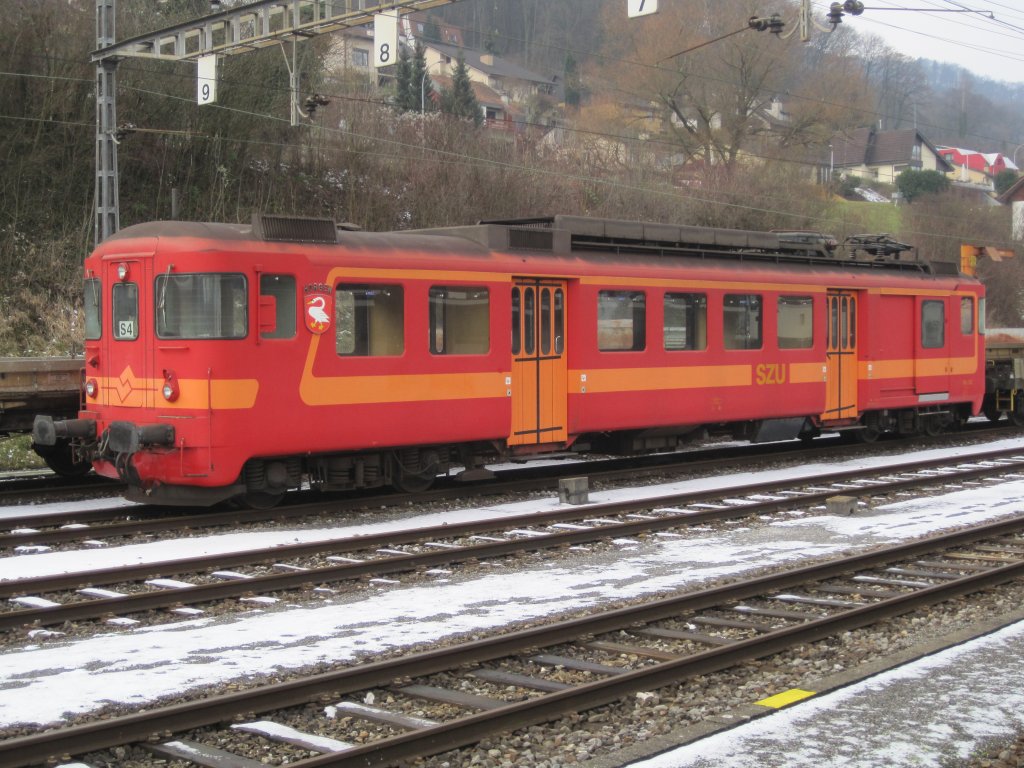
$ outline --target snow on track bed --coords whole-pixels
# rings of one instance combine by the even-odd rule
[[[573,563],[541,563],[513,574],[497,567],[491,576],[477,574],[429,587],[419,585],[383,593],[375,587],[316,609],[249,614],[224,620],[209,617],[160,628],[115,633],[84,641],[63,641],[4,654],[0,682],[0,717],[7,725],[55,722],[80,714],[139,706],[164,697],[188,699],[190,689],[212,691],[263,675],[279,679],[291,670],[318,668],[325,663],[346,663],[363,654],[387,654],[465,634],[477,634],[525,624],[563,610],[583,611],[662,589],[677,589],[785,561],[795,549],[812,556],[852,546],[911,538],[947,525],[950,518],[963,523],[1021,511],[1024,506],[1024,489],[1014,483],[980,498],[969,493],[887,506],[884,515],[868,518],[802,518],[786,525],[703,533],[699,540],[661,539],[647,542],[624,554],[575,555]],[[845,639],[821,657],[813,649],[772,665],[753,665],[752,674],[766,669],[766,679],[737,674],[674,698],[660,694],[662,704],[622,703],[584,725],[563,723],[553,729],[532,729],[518,741],[493,745],[500,755],[485,754],[485,765],[501,765],[509,751],[520,751],[512,764],[531,764],[555,756],[602,751],[662,730],[671,719],[696,718],[776,686],[813,676],[836,662],[833,653],[842,651],[845,664],[902,645],[915,635],[930,636],[971,624],[981,615],[1020,605],[1024,596],[1018,591],[958,605],[959,613],[944,611],[892,623],[901,629]],[[1024,445],[1020,439],[1001,442],[1001,446]],[[665,705],[671,716],[656,708]]]

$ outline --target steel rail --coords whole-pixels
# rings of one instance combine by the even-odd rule
[[[325,498],[283,505],[270,510],[243,509],[222,512],[191,509],[189,514],[180,514],[181,508],[144,506],[66,513],[27,514],[2,519],[4,526],[10,528],[45,527],[49,530],[0,534],[0,551],[18,546],[64,543],[87,537],[118,537],[240,522],[254,522],[359,509],[369,505],[400,505],[412,500],[416,502],[461,499],[473,494],[492,495],[519,491],[548,489],[550,480],[570,475],[585,474],[596,482],[655,475],[675,471],[720,470],[731,467],[747,468],[752,458],[799,459],[804,456],[818,458],[823,444],[835,442],[837,437],[823,436],[810,448],[784,443],[745,445],[736,456],[734,447],[711,447],[688,453],[679,452],[638,457],[607,459],[569,465],[530,466],[497,472],[498,481],[473,481],[465,484],[451,478],[448,485],[418,494],[372,491],[348,498]],[[106,520],[126,510],[143,518],[90,529],[53,527]],[[829,447],[829,458],[864,454],[880,444],[847,444]],[[964,431],[928,438],[927,444],[933,446],[963,437]],[[971,430],[972,438],[1000,431],[989,427]],[[98,478],[97,487],[102,488],[106,482],[116,489],[117,483]],[[899,445],[923,439],[911,436]]]
[[[403,572],[562,547],[769,512],[823,502],[838,493],[834,488],[785,498],[761,501],[693,513],[685,512],[641,520],[499,542],[491,542],[432,552],[390,557],[284,573],[105,598],[99,598],[50,607],[20,609],[0,613],[0,632],[27,626],[41,626],[233,598],[256,592],[274,592],[320,584]],[[726,491],[699,491],[652,498],[598,504],[579,509],[560,510],[361,537],[293,545],[241,553],[190,558],[167,564],[149,563],[144,565],[14,581],[0,582],[0,597],[69,589],[133,579],[175,575],[208,567],[222,568],[334,551],[348,551],[471,535],[524,526],[584,519],[602,514],[621,514],[668,504],[692,503],[736,495],[759,493],[792,486],[792,482],[782,480],[730,488]],[[1024,457],[1013,462],[967,469],[934,476],[918,476],[841,491],[846,495],[877,495],[938,482],[961,481],[1024,468]],[[813,479],[816,484],[877,474],[897,474],[884,467],[848,471]],[[937,465],[934,460],[900,465],[934,469]]]
[[[238,714],[264,712],[307,703],[323,695],[336,696],[392,683],[396,679],[422,676],[497,659],[527,649],[546,647],[632,626],[670,618],[684,612],[705,609],[857,571],[1005,535],[1022,533],[1024,520],[1014,518],[854,556],[640,605],[621,608],[444,648],[256,688],[65,728],[45,731],[0,742],[0,764],[14,768],[41,763],[65,755],[81,754],[127,743],[142,741],[157,733],[179,732],[227,721]],[[846,627],[860,626],[914,609],[926,598],[932,602],[1021,577],[1024,573],[1024,561],[982,572],[880,603],[854,609],[845,617]],[[761,650],[739,647],[758,656],[832,633],[816,622],[780,634]],[[643,686],[673,682],[699,668],[687,657],[661,668],[648,679],[629,672],[617,677],[641,681]],[[485,717],[472,715],[469,727],[452,723],[448,745],[467,744],[479,737]],[[534,714],[522,714],[521,724],[547,719],[574,707],[558,697]],[[617,698],[623,690],[587,684],[583,695],[602,702]],[[706,653],[699,656],[706,669],[722,668],[737,646],[725,646],[721,656]],[[303,768],[324,765],[343,765],[344,756],[330,755],[294,764]],[[344,753],[362,765],[376,764],[369,753]],[[410,749],[401,736],[387,759]],[[440,744],[441,732],[430,734],[432,745]],[[510,708],[518,717],[520,704]]]
[[[26,514],[2,519],[4,525],[13,528],[47,527],[49,530],[0,534],[0,550],[17,546],[63,543],[87,537],[117,537],[205,526],[211,527],[240,522],[253,522],[360,509],[370,505],[402,505],[413,499],[418,502],[457,499],[472,494],[494,495],[525,490],[549,489],[551,480],[569,474],[584,473],[596,481],[638,477],[683,469],[695,471],[733,466],[745,466],[754,457],[798,458],[805,454],[812,455],[815,451],[802,446],[771,444],[745,447],[737,457],[735,448],[709,448],[690,453],[659,454],[643,457],[605,459],[569,465],[530,466],[496,472],[499,480],[465,483],[451,480],[451,485],[416,494],[372,491],[353,497],[334,499],[319,498],[311,502],[298,502],[268,510],[238,509],[220,512],[193,509],[191,514],[180,514],[180,508],[144,506],[112,508],[69,513]],[[53,526],[106,520],[124,511],[142,515],[140,519],[114,523],[89,529],[75,528],[57,528]],[[839,453],[862,452],[867,446],[837,447]]]

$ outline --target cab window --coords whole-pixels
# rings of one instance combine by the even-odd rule
[[[923,301],[921,307],[921,343],[923,348],[940,348],[944,346],[945,304],[941,301]]]
[[[961,297],[961,334],[968,335],[973,334],[974,330],[974,301],[972,297]]]
[[[102,335],[102,288],[100,279],[91,278],[84,281],[83,305],[85,321],[85,339],[90,340],[99,340]]]
[[[135,340],[138,336],[138,287],[136,283],[115,283],[112,290],[112,309],[113,335],[115,340]]]
[[[240,274],[194,273],[190,274],[161,274],[156,279],[155,284],[157,337],[163,339],[241,339],[247,335],[247,296],[246,277]]]

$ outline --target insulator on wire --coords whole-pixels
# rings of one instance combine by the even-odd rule
[[[841,23],[842,23],[843,11],[844,6],[838,2],[832,2],[827,17],[827,21],[834,27]]]

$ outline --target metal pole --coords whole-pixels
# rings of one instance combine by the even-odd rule
[[[117,60],[113,58],[98,60],[96,74],[96,162],[94,245],[99,243],[119,230],[118,171],[116,128],[116,118]],[[97,0],[97,50],[114,45],[115,33],[115,0]]]

